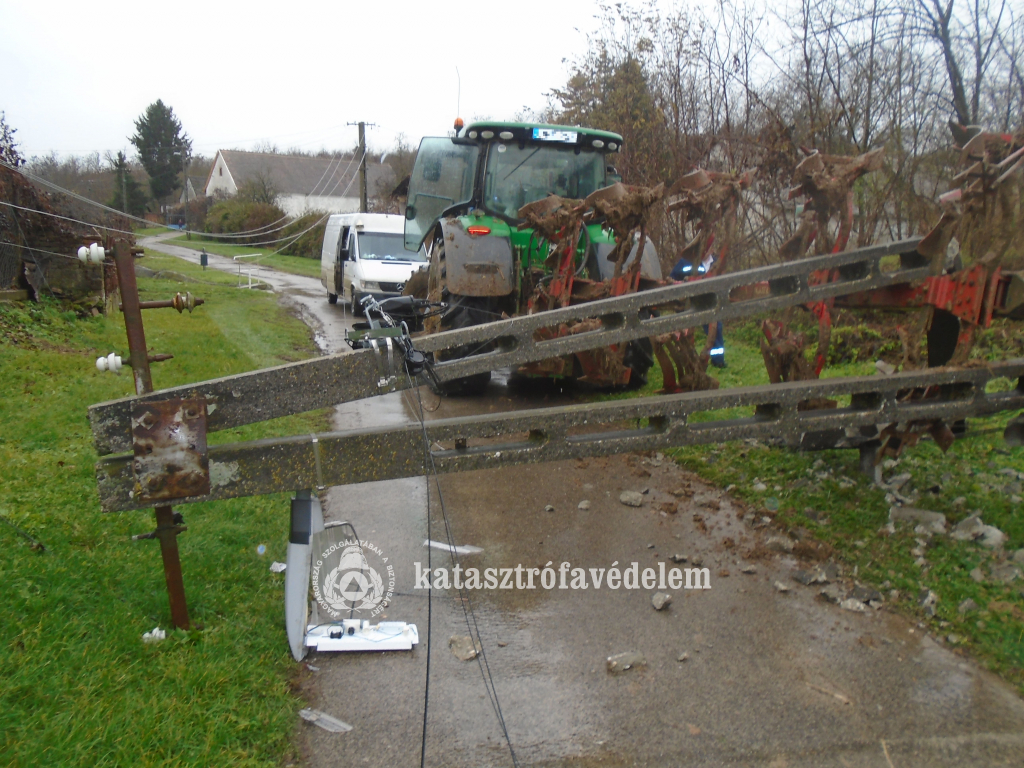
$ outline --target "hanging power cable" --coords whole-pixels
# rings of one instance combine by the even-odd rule
[[[133,232],[112,227],[94,222],[90,222],[60,215],[49,212],[16,205],[15,204],[0,200],[0,205],[4,205],[12,208],[30,213],[42,215],[62,220],[80,224],[121,234],[133,235]]]
[[[379,302],[369,296],[362,302],[372,327],[402,327],[403,334],[392,339],[404,355],[405,373],[409,387],[417,392],[417,416],[423,437],[424,455],[424,475],[428,478],[427,509],[427,540],[432,540],[430,489],[431,480],[437,493],[453,568],[461,568],[453,534],[430,445],[419,388],[415,387],[413,377],[422,373],[435,379],[428,359],[414,347],[404,323],[400,325],[387,313],[389,307],[428,312],[436,309],[433,303],[404,296]],[[463,587],[458,590],[468,633],[479,651],[476,657],[487,695],[508,748],[513,765],[518,768],[519,762],[511,741],[473,607],[468,593]],[[425,768],[429,702],[429,685],[432,642],[432,588],[428,581],[427,666],[424,693],[424,708],[420,765]],[[432,573],[432,557],[428,546],[428,573]]]

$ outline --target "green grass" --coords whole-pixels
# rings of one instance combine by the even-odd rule
[[[801,453],[749,441],[719,445],[684,447],[668,451],[679,463],[717,485],[728,488],[758,515],[770,515],[784,528],[803,528],[833,547],[838,558],[857,571],[858,579],[883,591],[898,590],[900,595],[888,605],[926,623],[941,638],[953,633],[962,638],[961,646],[1024,692],[1024,582],[976,584],[968,574],[978,566],[987,571],[1001,556],[976,545],[936,535],[925,555],[930,567],[923,572],[909,551],[917,545],[910,529],[898,528],[895,536],[885,533],[890,505],[884,491],[859,472],[857,451],[847,450]],[[925,441],[905,451],[898,466],[884,471],[885,477],[909,471],[920,495],[914,506],[946,514],[949,528],[977,510],[986,522],[1008,534],[1007,553],[1024,547],[1024,516],[1011,499],[1010,479],[998,473],[1005,466],[1024,472],[1024,449],[1007,449],[1000,435],[1014,412],[983,418],[971,419],[969,435],[943,454],[933,441]],[[708,369],[726,387],[760,385],[768,382],[758,346],[759,327],[755,321],[726,326],[727,370]],[[861,375],[874,371],[870,360],[827,368],[822,376]],[[917,606],[917,594],[927,587],[939,596],[936,617],[929,617]],[[661,386],[662,372],[655,366],[639,396],[653,395]],[[1020,337],[1019,326],[997,322],[988,336]],[[990,345],[977,348],[978,355],[993,359],[1020,354],[1011,342],[1009,350],[1000,356]],[[700,414],[695,420],[747,415],[738,408],[711,414]],[[981,609],[961,616],[956,607],[969,596]],[[756,477],[769,488],[760,494],[752,489]],[[939,485],[938,494],[926,490]],[[769,510],[778,502],[778,514]],[[698,347],[704,335],[697,333]],[[952,503],[961,496],[963,504]]]
[[[206,252],[229,257],[252,254],[261,254],[261,259],[245,259],[246,262],[258,262],[262,265],[290,273],[314,277],[320,277],[321,263],[319,259],[312,259],[273,253],[273,249],[238,245],[230,245],[214,241],[201,240],[194,236],[191,240],[183,236],[173,238],[167,242],[199,251],[205,247]]]
[[[131,376],[97,372],[94,358],[112,351],[128,353],[121,317],[79,319],[52,303],[0,306],[0,480],[0,515],[47,546],[39,553],[6,524],[0,524],[0,580],[5,598],[0,633],[0,763],[4,765],[277,765],[292,757],[291,737],[301,703],[290,690],[289,677],[294,669],[282,626],[283,577],[269,572],[270,561],[285,559],[288,502],[286,494],[182,506],[189,531],[179,538],[187,598],[196,631],[172,633],[157,645],[143,645],[141,635],[156,626],[170,628],[169,610],[157,541],[131,542],[131,536],[154,528],[152,511],[104,515],[99,509],[93,469],[96,460],[86,414],[88,405],[130,394]],[[278,308],[274,296],[217,285],[176,284],[170,281],[139,279],[143,299],[168,298],[176,290],[191,290],[209,301],[190,316],[160,309],[145,314],[149,348],[176,355],[174,360],[154,365],[155,386],[166,387],[311,356],[314,351],[307,328]],[[314,413],[210,435],[213,442],[311,431],[325,426],[324,413]],[[176,271],[206,279],[214,276],[170,258]],[[267,546],[266,556],[256,554],[259,543]]]

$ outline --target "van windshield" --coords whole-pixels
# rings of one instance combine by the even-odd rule
[[[404,239],[401,233],[388,234],[363,232],[358,234],[359,246],[359,258],[368,260],[424,262],[426,258],[422,250],[418,251],[410,251],[405,248]]]

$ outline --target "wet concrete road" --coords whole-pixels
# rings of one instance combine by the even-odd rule
[[[797,563],[788,556],[750,553],[766,532],[745,525],[741,505],[670,463],[649,457],[624,456],[482,471],[442,477],[439,483],[455,543],[480,546],[483,553],[461,557],[462,568],[557,567],[563,560],[587,569],[632,564],[656,568],[675,554],[701,558],[711,574],[711,590],[673,590],[672,606],[660,613],[651,607],[651,589],[481,590],[471,592],[471,603],[510,738],[521,765],[576,766],[765,766],[770,768],[985,766],[1024,764],[1024,704],[1013,689],[904,619],[884,610],[854,613],[824,602],[789,577]],[[304,758],[312,766],[417,765],[421,745],[428,603],[425,590],[414,590],[414,563],[427,564],[427,483],[420,478],[329,489],[325,509],[329,519],[352,521],[362,538],[380,547],[396,566],[397,593],[385,618],[417,623],[422,643],[412,652],[309,655],[300,675],[309,704],[355,726],[348,734],[329,734],[313,726],[297,725]],[[459,661],[448,648],[449,637],[468,634],[465,605],[453,590],[434,591],[427,766],[505,766],[513,763],[483,682],[480,661]],[[569,397],[549,388],[520,393],[498,382],[484,399],[446,399],[428,418],[558,404]],[[415,417],[415,394],[400,393],[338,408],[336,428],[407,422]],[[317,281],[306,279],[294,297],[328,336],[346,324],[340,307],[330,307]],[[643,653],[647,665],[615,676],[604,669],[607,656],[626,651]],[[431,538],[445,540],[437,490],[430,490]],[[621,491],[648,489],[642,508],[627,508],[617,500]],[[434,550],[433,566],[451,565],[447,553]],[[325,349],[338,349],[338,336],[324,340]],[[424,390],[423,401],[431,409],[438,399]],[[775,580],[789,584],[789,593],[775,591]],[[677,504],[678,512],[662,512],[661,504]],[[745,563],[757,567],[754,575],[740,572]]]

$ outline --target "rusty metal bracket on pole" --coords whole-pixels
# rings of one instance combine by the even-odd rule
[[[119,239],[114,245],[114,257],[120,291],[136,394],[143,395],[152,392],[153,388],[133,259],[128,243]],[[173,623],[178,628],[188,629],[190,624],[184,589],[177,539],[180,529],[175,523],[173,509],[169,506],[156,506],[155,511],[157,528],[154,534],[160,541],[165,577]],[[202,436],[205,450],[205,424]]]

